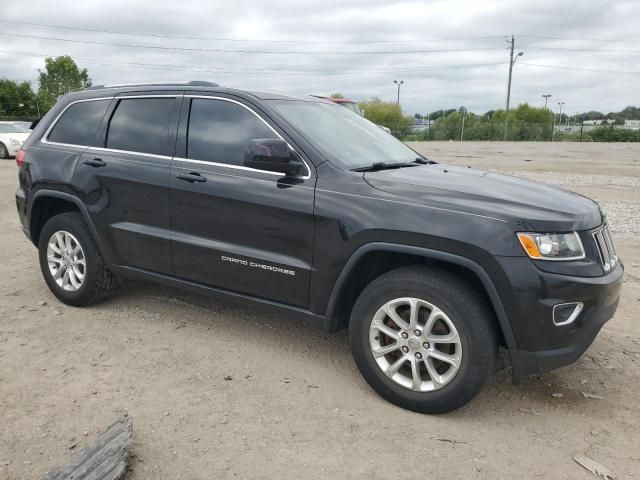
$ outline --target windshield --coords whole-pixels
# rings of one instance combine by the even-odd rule
[[[380,162],[387,164],[413,162],[419,155],[380,127],[347,109],[335,104],[328,104],[317,102],[309,102],[281,100],[274,100],[269,103],[274,107],[317,148],[327,155],[330,159],[335,160],[344,165],[349,169],[365,167]]]
[[[0,133],[30,133],[28,129],[22,127],[22,126],[15,124],[4,123],[0,123]]]

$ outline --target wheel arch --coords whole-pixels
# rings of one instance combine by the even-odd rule
[[[392,254],[401,262],[393,265],[393,268],[417,263],[432,264],[454,267],[457,273],[465,271],[472,275],[471,281],[484,289],[485,295],[494,311],[505,345],[510,350],[516,348],[515,338],[507,315],[497,290],[491,278],[482,266],[473,260],[459,255],[421,247],[381,242],[373,242],[362,246],[353,253],[343,268],[332,290],[327,307],[326,314],[332,330],[337,330],[344,325],[345,319],[350,313],[350,294],[349,284],[357,280],[357,273],[363,265],[365,259],[373,254]],[[381,274],[389,270],[382,269]]]
[[[29,223],[29,237],[33,244],[37,246],[38,244],[40,233],[45,223],[53,216],[63,212],[76,211],[80,213],[89,228],[98,248],[102,251],[100,239],[91,220],[85,205],[76,196],[63,192],[45,189],[41,189],[35,193],[29,207],[28,213]]]

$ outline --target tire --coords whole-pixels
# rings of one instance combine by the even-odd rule
[[[0,159],[8,159],[9,157],[9,153],[7,148],[1,141],[0,144]]]
[[[68,212],[53,216],[45,224],[40,234],[38,246],[41,271],[50,290],[63,303],[74,306],[85,306],[102,300],[115,290],[117,286],[117,279],[108,269],[93,237],[81,214],[76,212]],[[57,269],[59,265],[64,265],[61,254],[50,248],[50,243],[53,239],[54,234],[58,234],[58,238],[70,238],[72,248],[66,251],[73,251],[77,243],[80,247],[75,256],[69,255],[71,265],[64,267],[77,273],[69,272],[67,284],[65,289],[63,274],[56,280],[51,268]],[[55,248],[66,244],[66,242],[53,243]],[[74,263],[73,257],[77,259],[75,268],[71,268]],[[50,262],[49,257],[57,259]],[[75,278],[75,285],[70,281]],[[58,280],[63,282],[63,286],[59,284]],[[83,278],[80,282],[81,273]]]
[[[361,373],[372,388],[385,399],[403,408],[422,413],[437,414],[452,411],[466,404],[477,394],[494,370],[498,346],[496,326],[492,311],[480,295],[464,280],[444,270],[421,267],[405,267],[386,273],[369,284],[360,295],[353,308],[350,322],[349,335],[353,357]],[[392,311],[399,315],[401,320],[409,320],[415,305],[417,328],[401,329],[387,312]],[[383,354],[386,348],[396,350],[374,358],[374,351]],[[385,374],[384,369],[392,373],[397,362],[402,365],[396,373]],[[400,344],[408,351],[397,349]],[[427,321],[433,312],[433,322]],[[447,340],[446,344],[432,340]],[[408,339],[401,338],[406,332]],[[407,358],[403,364],[401,357]]]

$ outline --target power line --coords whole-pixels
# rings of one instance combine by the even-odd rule
[[[246,39],[223,37],[189,36],[147,33],[127,32],[99,29],[94,29],[62,25],[46,24],[40,23],[1,19],[0,22],[12,24],[78,31],[119,35],[123,35],[135,37],[163,38],[193,40],[225,41],[234,42],[286,43],[311,44],[368,44],[434,42],[455,41],[463,41],[501,38],[505,35],[485,35],[454,38],[430,39],[402,40],[349,40],[339,41],[325,40],[321,41],[300,39],[293,40],[287,39]]]
[[[529,35],[522,34],[516,36],[526,38],[531,38],[549,40],[575,41],[592,42],[620,43],[631,43],[636,44],[640,43],[640,40],[627,40],[607,39],[585,38],[581,38],[557,36],[551,36]]]
[[[640,75],[640,71],[625,71],[615,70],[597,69],[577,67],[569,66],[549,65],[520,62],[521,65],[525,65],[529,66],[547,68],[560,69],[567,70],[584,71],[604,73],[615,74],[625,74]]]
[[[471,51],[494,50],[501,50],[503,47],[482,47],[458,49],[407,50],[389,51],[297,51],[245,50],[212,49],[189,47],[175,47],[133,44],[104,42],[43,36],[2,32],[0,32],[0,35],[12,37],[38,39],[52,41],[58,41],[74,43],[111,46],[149,49],[219,53],[269,54],[292,54],[315,55],[358,55],[362,54],[366,55],[397,54],[412,54],[445,53]]]
[[[359,68],[348,71],[335,70],[306,70],[298,68],[284,67],[279,67],[244,69],[230,69],[226,67],[205,66],[199,65],[168,64],[99,60],[83,58],[74,58],[81,63],[90,63],[102,65],[127,66],[138,68],[156,70],[179,71],[189,70],[225,74],[242,74],[283,75],[309,76],[324,75],[360,75],[370,73],[414,72],[437,69],[473,68],[506,64],[506,62],[479,63],[467,64],[441,65],[427,65],[419,67],[398,67],[386,69],[382,68]],[[31,52],[23,52],[8,50],[0,50],[0,53],[4,53],[39,58],[46,58],[56,56]]]
[[[596,52],[619,53],[627,54],[632,53],[640,53],[640,50],[614,49],[597,48],[563,47],[549,47],[534,45],[525,45],[521,47],[529,50],[556,51],[586,52]]]

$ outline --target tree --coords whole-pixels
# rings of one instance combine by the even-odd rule
[[[27,117],[37,117],[36,96],[28,82],[18,82],[6,79],[0,79],[0,116]]]
[[[91,80],[89,77],[87,69],[80,70],[74,61],[70,56],[62,56],[54,58],[47,58],[45,61],[45,71],[39,70],[39,90],[38,95],[41,108],[44,112],[51,108],[59,96],[75,91],[81,90],[91,86]]]
[[[374,123],[384,126],[390,129],[392,134],[401,139],[410,133],[413,122],[413,118],[409,116],[404,115],[399,105],[389,102],[384,102],[379,98],[375,97],[367,101],[359,103],[359,108],[365,112],[365,117]]]
[[[345,97],[340,93],[333,93],[329,96],[332,98],[339,99],[344,99]]]

